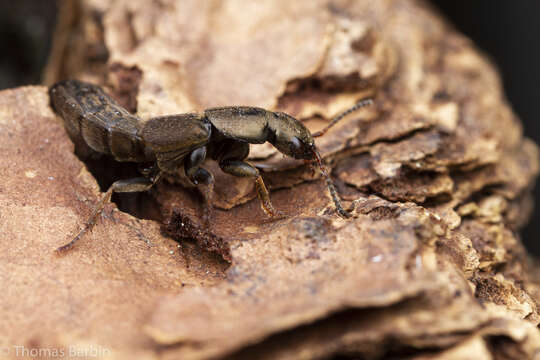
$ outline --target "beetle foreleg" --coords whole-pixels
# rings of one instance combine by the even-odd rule
[[[247,162],[238,160],[226,160],[219,163],[220,166],[223,171],[237,177],[251,177],[255,178],[255,186],[258,197],[261,203],[262,208],[266,214],[272,217],[283,217],[284,215],[273,207],[268,191],[261,176],[256,168]]]
[[[211,173],[199,166],[205,161],[207,152],[205,145],[192,151],[185,160],[184,164],[184,168],[186,175],[192,183],[196,185],[203,184],[207,185],[205,189],[200,191],[204,194],[205,205],[203,222],[209,230],[211,225],[210,219],[212,218],[212,209],[213,211],[212,203],[214,184],[214,179]]]
[[[68,243],[56,249],[57,252],[61,253],[68,250],[73,247],[76,242],[87,232],[91,229],[104,208],[105,204],[109,202],[113,192],[125,193],[128,192],[141,192],[149,190],[160,178],[159,172],[156,176],[151,179],[152,180],[143,177],[121,180],[114,182],[103,196],[94,209],[92,214],[82,229],[75,238]]]
[[[343,208],[341,202],[334,184],[329,175],[322,161],[322,159],[318,151],[314,148],[313,152],[315,159],[319,166],[321,172],[324,178],[328,189],[336,208],[337,213],[344,218],[348,218],[353,217],[351,213],[353,209],[348,210],[348,211]]]
[[[255,186],[258,197],[261,203],[262,208],[266,214],[274,218],[281,218],[285,216],[284,214],[276,210],[272,205],[268,191],[258,170],[252,165],[245,161],[249,153],[249,144],[243,142],[233,141],[227,141],[222,143],[217,154],[213,155],[218,161],[220,168],[226,173],[239,177],[251,177],[255,179]]]
[[[265,212],[267,214],[272,217],[277,218],[282,218],[286,216],[285,214],[275,209],[272,204],[270,198],[268,191],[261,176],[259,174],[255,180],[255,185],[258,197],[261,203],[261,206]]]
[[[211,174],[205,169],[200,167],[206,158],[207,151],[205,146],[198,148],[194,150],[189,154],[185,160],[184,164],[184,168],[186,175],[190,180],[193,184],[198,185],[200,182],[207,185],[213,182],[213,178]]]

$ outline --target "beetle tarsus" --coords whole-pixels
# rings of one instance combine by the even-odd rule
[[[149,190],[161,177],[161,173],[159,172],[150,179],[142,177],[116,181],[109,188],[95,207],[92,214],[82,229],[75,238],[68,243],[56,249],[56,253],[62,253],[72,248],[78,240],[82,238],[95,224],[104,207],[110,200],[113,192],[140,192]]]
[[[202,191],[204,198],[203,221],[204,225],[208,232],[212,231],[211,230],[211,220],[213,217],[213,205],[214,185],[213,176],[207,185],[206,183],[205,189]]]
[[[335,186],[322,161],[322,159],[319,153],[315,148],[313,151],[314,157],[325,180],[326,184],[336,208],[336,212],[343,218],[348,218],[352,217],[351,213],[344,209],[342,205]]]
[[[267,215],[273,219],[280,219],[286,217],[286,214],[275,209],[272,204],[269,195],[268,191],[261,176],[259,174],[256,178],[255,183],[256,191],[259,199],[261,203],[261,207]]]
[[[92,214],[85,224],[82,230],[78,233],[76,237],[66,244],[57,248],[56,252],[60,254],[70,249],[74,246],[76,242],[80,240],[84,234],[90,230],[96,222],[97,218],[101,213],[105,205],[105,204],[109,202],[111,197],[114,190],[114,186],[111,186],[101,199],[94,209]]]
[[[333,201],[336,208],[336,212],[343,218],[350,218],[352,217],[351,213],[347,210],[344,209],[338,196],[337,191],[331,179],[326,171],[323,171],[323,175],[325,178],[325,180]]]

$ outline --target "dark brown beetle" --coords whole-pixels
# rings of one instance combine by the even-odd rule
[[[249,153],[249,144],[269,142],[285,155],[317,163],[325,179],[338,213],[344,217],[351,217],[343,208],[335,188],[323,164],[312,136],[320,136],[347,114],[373,102],[366,98],[335,118],[324,130],[312,135],[303,124],[288,114],[268,111],[262,108],[237,106],[207,109],[202,115],[193,113],[155,117],[144,123],[119,105],[98,86],[76,80],[66,80],[54,84],[49,90],[51,105],[57,114],[63,118],[65,127],[79,152],[106,154],[121,162],[153,163],[152,167],[142,170],[142,177],[114,182],[97,205],[85,226],[73,240],[57,250],[61,252],[72,247],[76,241],[90,229],[113,192],[140,192],[148,190],[159,180],[163,173],[175,175],[182,164],[188,179],[194,184],[213,185],[213,176],[201,166],[207,157],[216,160],[223,171],[237,177],[253,177],[262,208],[270,217],[282,217],[281,213],[274,209],[259,171],[245,160]]]

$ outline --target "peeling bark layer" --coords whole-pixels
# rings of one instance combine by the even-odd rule
[[[0,332],[8,343],[37,348],[94,344],[111,349],[112,358],[208,359],[213,358],[312,359],[338,355],[367,358],[460,359],[473,352],[478,359],[523,359],[537,357],[540,344],[537,277],[515,232],[528,218],[530,191],[538,171],[538,148],[522,135],[519,122],[506,103],[496,71],[472,45],[420,1],[157,1],[83,1],[77,9],[64,7],[66,33],[60,34],[46,77],[51,81],[67,76],[100,83],[125,106],[142,117],[196,111],[219,105],[251,105],[286,111],[316,131],[364,95],[374,96],[375,105],[350,115],[316,142],[347,205],[355,205],[354,218],[346,220],[337,217],[323,181],[300,161],[286,158],[268,144],[252,146],[251,159],[262,171],[275,207],[289,216],[269,223],[261,210],[251,180],[224,175],[212,161],[204,165],[216,175],[212,228],[203,227],[201,196],[179,177],[162,182],[153,191],[166,225],[135,218],[109,205],[93,231],[64,257],[53,256],[53,249],[69,240],[86,219],[100,195],[97,183],[73,153],[73,146],[50,109],[44,86],[23,88],[0,92],[0,142],[6,161],[0,164],[0,224],[3,235],[0,278],[9,292],[2,300]]]

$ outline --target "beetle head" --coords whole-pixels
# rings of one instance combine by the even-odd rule
[[[315,142],[310,132],[303,124],[293,117],[285,113],[279,112],[273,112],[271,116],[273,120],[269,123],[275,134],[275,138],[273,139],[272,143],[279,151],[288,156],[298,159],[314,160]]]
[[[307,128],[300,122],[288,114],[278,112],[276,113],[270,113],[268,124],[269,128],[273,131],[274,135],[270,142],[281,152],[294,158],[308,160],[317,164],[325,181],[338,213],[341,216],[347,218],[351,216],[349,212],[343,208],[335,186],[331,178],[315,145],[313,137]]]

